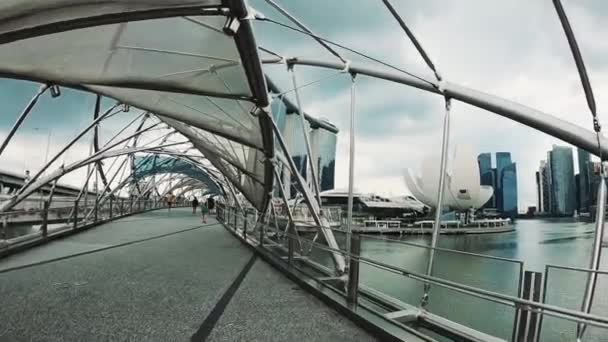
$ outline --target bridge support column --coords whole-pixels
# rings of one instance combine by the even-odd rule
[[[351,305],[356,306],[358,302],[359,273],[359,258],[361,241],[358,235],[351,235],[350,246],[350,253],[352,254],[349,258],[348,280],[347,293],[347,302]]]

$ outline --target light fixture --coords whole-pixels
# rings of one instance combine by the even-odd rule
[[[57,98],[58,97],[61,95],[61,91],[59,86],[55,85],[51,85],[53,86],[50,86],[50,93],[53,98]]]
[[[237,32],[240,26],[240,22],[237,18],[233,17],[228,17],[226,22],[223,28],[223,32],[227,35],[234,36]]]

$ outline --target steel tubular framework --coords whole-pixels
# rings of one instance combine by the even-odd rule
[[[134,204],[145,209],[157,208],[164,198],[173,193],[184,199],[199,193],[221,197],[224,204],[218,216],[247,242],[263,248],[282,239],[268,236],[265,226],[274,218],[275,232],[279,232],[272,191],[277,190],[287,218],[283,236],[287,242],[288,265],[294,265],[297,257],[320,269],[304,253],[294,217],[287,191],[292,184],[282,182],[282,173],[291,174],[317,229],[317,235],[307,244],[330,254],[334,267],[328,277],[347,283],[351,305],[359,292],[358,266],[361,262],[423,283],[424,293],[416,318],[432,315],[427,310],[431,284],[529,312],[563,318],[577,322],[577,339],[582,340],[588,325],[608,327],[608,319],[590,314],[600,266],[606,196],[606,173],[603,167],[598,199],[599,206],[593,250],[580,312],[451,282],[433,275],[434,253],[442,250],[437,247],[449,141],[451,100],[460,101],[513,120],[600,156],[608,156],[608,143],[601,133],[591,86],[573,33],[559,0],[554,3],[572,51],[593,118],[594,132],[529,107],[443,80],[439,71],[403,19],[388,0],[382,1],[435,76],[435,80],[400,70],[391,71],[352,63],[331,47],[337,44],[319,36],[274,0],[264,0],[298,27],[294,30],[313,38],[338,60],[321,60],[297,57],[287,58],[264,48],[276,58],[261,60],[252,27],[255,20],[278,23],[249,8],[244,0],[185,1],[180,5],[124,8],[108,6],[108,12],[72,12],[76,16],[45,20],[36,25],[8,29],[0,23],[0,57],[3,48],[34,39],[96,27],[112,27],[113,49],[103,64],[104,74],[100,76],[68,70],[64,76],[43,68],[37,71],[0,65],[0,76],[40,82],[41,86],[20,114],[0,146],[0,157],[40,98],[47,92],[61,100],[60,86],[97,94],[92,120],[17,191],[0,202],[0,220],[5,244],[8,214],[49,184],[53,188],[43,202],[42,239],[48,236],[48,223],[57,183],[69,173],[87,167],[83,185],[77,196],[69,199],[67,223],[77,229],[81,225],[98,222],[98,214],[111,219],[133,211]],[[397,83],[442,96],[445,104],[438,197],[430,255],[426,273],[416,273],[363,257],[359,253],[359,240],[351,240],[356,134],[355,80],[359,75]],[[341,249],[321,209],[319,171],[312,155],[308,125],[336,133],[338,128],[305,113],[298,89],[315,83],[298,86],[294,66],[308,66],[333,70],[351,75],[349,192],[346,249]],[[145,46],[121,45],[119,41],[127,24],[179,19],[217,36],[230,52],[224,55]],[[108,71],[119,52],[133,54],[152,54],[210,62],[203,67],[186,64],[168,72],[160,67],[161,77],[151,78],[146,73],[118,76]],[[272,92],[299,117],[310,172],[302,176],[269,106]],[[291,76],[296,103],[291,103],[263,73],[264,64],[285,64]],[[60,158],[77,144],[91,144],[91,154],[68,164],[57,165]],[[100,129],[115,115],[126,123],[100,147]],[[15,6],[15,18],[40,18],[40,14]],[[102,112],[102,98],[113,98],[118,102]],[[253,211],[258,222],[254,228],[247,228]],[[140,172],[147,168],[157,168],[144,176]],[[318,235],[324,236],[324,243],[315,242]],[[240,73],[235,82],[229,72]],[[294,241],[299,243],[300,254],[293,247]],[[257,229],[260,234],[258,240],[252,235]],[[186,172],[177,165],[188,165]],[[214,86],[199,86],[207,81]],[[351,241],[358,244],[351,251]],[[347,270],[352,262],[356,269]],[[131,105],[136,115],[129,114]],[[223,26],[213,21],[219,18]]]

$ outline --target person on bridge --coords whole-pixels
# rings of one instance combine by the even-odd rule
[[[206,216],[207,216],[209,212],[209,208],[206,201],[201,205],[202,223],[206,223]]]
[[[176,200],[176,198],[174,194],[173,193],[169,193],[167,196],[167,200],[168,210],[170,213],[172,207]]]
[[[213,197],[209,197],[207,201],[207,205],[210,213],[214,214],[215,201]]]
[[[192,201],[191,202],[192,206],[193,214],[195,214],[198,206],[199,204],[199,202],[196,196],[194,196]]]

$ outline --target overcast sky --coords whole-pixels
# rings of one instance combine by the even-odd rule
[[[393,0],[394,5],[421,42],[446,80],[467,86],[530,106],[588,129],[592,127],[579,79],[560,24],[550,0],[512,0],[508,1],[438,0],[429,1]],[[439,151],[444,103],[440,97],[404,86],[363,77],[358,77],[356,103],[357,125],[356,186],[358,190],[396,196],[408,192],[402,178],[405,168],[418,169],[424,156],[431,151]],[[341,1],[313,0],[275,0],[299,18],[318,34],[410,71],[430,77],[431,73],[380,0]],[[565,143],[499,116],[461,103],[454,102],[450,145],[471,143],[478,152],[510,151],[518,169],[520,210],[536,202],[534,173],[552,145]],[[65,92],[58,102],[45,95],[14,142],[0,159],[0,167],[20,172],[27,168],[36,168],[44,159],[47,134],[36,127],[52,127],[51,151],[57,148],[89,120],[95,97],[77,92]],[[305,111],[328,119],[339,127],[336,185],[344,188],[347,183],[348,123],[351,81],[349,76],[331,71],[295,67],[300,84],[328,77],[325,81],[302,89],[301,94]],[[608,123],[604,110],[608,85],[608,43],[607,4],[601,0],[563,1],[578,41],[594,88],[601,122]],[[302,56],[332,60],[336,59],[310,38],[266,22],[254,22],[258,44],[288,57]],[[20,112],[38,86],[30,82],[1,80],[0,85],[0,140]],[[285,90],[292,87],[284,66],[264,66],[265,71]],[[262,0],[249,0],[249,4],[268,17],[283,22],[289,22]],[[88,147],[83,145],[67,156],[68,160],[87,153]],[[362,63],[367,61],[343,51],[346,58]]]
[[[466,0],[442,1],[394,1],[393,4],[424,47],[446,80],[457,83],[530,106],[588,129],[592,128],[591,119],[569,48],[551,1],[512,0],[508,1]],[[418,169],[425,155],[440,148],[443,102],[440,97],[402,86],[362,77],[357,80],[356,187],[364,191],[372,191],[388,195],[398,195],[408,191],[403,181],[403,173],[406,168]],[[432,77],[430,71],[380,0],[342,1],[309,0],[305,1],[282,0],[281,4],[318,34],[415,73]],[[518,169],[520,210],[536,203],[534,172],[553,144],[568,145],[561,141],[489,112],[455,101],[452,113],[451,145],[470,143],[479,152],[510,151]],[[595,93],[601,122],[607,123],[604,113],[608,83],[607,55],[608,49],[606,16],[608,12],[608,4],[599,1],[564,1],[564,5],[579,43]],[[347,182],[350,87],[350,79],[346,76],[336,76],[301,91],[305,110],[329,119],[340,128],[336,181],[339,187],[345,187]],[[336,59],[310,39],[267,22],[255,25],[259,44],[288,57],[295,56]],[[316,72],[310,68],[296,67],[299,84],[333,75],[335,71]],[[267,68],[283,89],[292,88],[283,65]],[[289,22],[261,0],[249,2],[267,17],[286,23]],[[363,61],[350,53],[343,52],[350,60]]]

